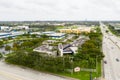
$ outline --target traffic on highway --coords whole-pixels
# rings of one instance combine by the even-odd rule
[[[102,23],[100,23],[101,30],[103,34],[103,45],[102,46],[104,55],[105,55],[103,63],[104,63],[103,68],[104,66],[103,70],[104,68],[104,75],[106,80],[120,80],[120,61],[119,63],[120,57],[120,44],[119,46],[120,42],[120,39],[114,35],[109,31],[107,26]],[[105,31],[108,30],[109,32],[109,33]]]

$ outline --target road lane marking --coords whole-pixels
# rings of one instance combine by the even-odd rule
[[[0,74],[8,78],[10,78],[14,80],[26,80],[24,79],[19,76],[15,74],[9,73],[4,71],[0,71]]]

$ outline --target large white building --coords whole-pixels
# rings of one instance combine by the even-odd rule
[[[65,33],[58,33],[51,31],[47,31],[49,32],[44,32],[41,34],[46,35],[50,38],[55,39],[61,39],[65,37]]]
[[[13,32],[15,31],[11,32],[6,32],[2,33],[1,31],[0,35],[0,39],[5,38],[11,37],[15,37],[21,35],[22,35],[26,32],[20,31]]]
[[[0,26],[0,30],[3,31],[9,30],[11,28],[8,26]]]
[[[29,26],[15,26],[17,27],[13,27],[13,29],[23,29],[28,30],[29,28]]]
[[[90,33],[91,31],[94,27],[81,26],[77,26],[76,28],[71,28],[59,29],[60,33],[76,33],[76,34],[84,32],[86,33]]]
[[[17,36],[25,34],[25,32],[21,31],[13,31],[11,32],[12,36]]]
[[[5,38],[7,38],[11,36],[13,34],[9,33],[0,33],[0,39]]]
[[[62,45],[61,43],[57,45],[59,46],[58,47],[59,53],[61,57],[65,54],[75,54],[78,49],[78,47],[71,45],[73,44]]]

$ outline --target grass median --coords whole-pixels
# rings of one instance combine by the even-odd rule
[[[73,74],[69,73],[57,73],[60,75],[66,76],[74,78],[81,80],[90,80],[90,72],[86,71],[82,71],[78,72],[75,73],[75,71]],[[92,78],[99,77],[101,77],[101,62],[99,62],[97,66],[97,72],[92,72]]]

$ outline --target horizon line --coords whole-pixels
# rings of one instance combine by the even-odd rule
[[[0,21],[1,22],[34,22],[38,21],[43,22],[41,21],[50,22],[56,21],[58,22],[62,21],[60,22],[65,21],[66,23],[66,21],[70,22],[71,21],[75,22],[78,21],[87,21],[85,22],[90,21],[120,21],[120,20],[14,20],[8,21],[10,20],[6,21],[8,20],[2,20],[4,21]]]

